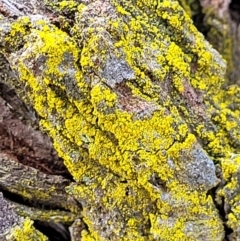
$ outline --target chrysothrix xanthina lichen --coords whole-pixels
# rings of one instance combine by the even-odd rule
[[[224,233],[222,222],[211,197],[206,192],[218,183],[213,162],[198,143],[197,138],[202,141],[202,145],[213,157],[224,156],[223,146],[229,152],[234,152],[234,146],[229,141],[227,128],[232,129],[233,136],[237,130],[235,124],[222,121],[227,115],[219,96],[213,97],[216,89],[220,87],[224,79],[225,63],[220,56],[204,39],[197,31],[192,22],[177,2],[167,1],[95,1],[75,6],[75,24],[70,30],[71,36],[52,25],[46,20],[20,18],[13,26],[19,25],[17,33],[25,34],[24,45],[9,55],[10,62],[15,65],[21,81],[25,84],[28,96],[41,118],[42,128],[53,138],[55,147],[76,181],[66,190],[83,205],[82,216],[89,229],[81,233],[83,240],[222,240]],[[18,43],[8,37],[14,35],[13,30],[3,37],[6,45],[10,44],[14,46]],[[28,31],[23,30],[28,20]],[[215,117],[212,112],[220,112]],[[64,8],[63,1],[59,6]]]

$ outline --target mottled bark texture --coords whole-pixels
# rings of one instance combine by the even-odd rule
[[[73,178],[62,177],[60,173],[29,167],[10,156],[0,155],[0,188],[10,200],[14,194],[24,200],[13,205],[15,212],[26,218],[25,228],[29,234],[35,233],[31,221],[53,223],[56,228],[62,229],[66,239],[87,241],[92,240],[102,241],[107,240],[118,241],[189,240],[214,241],[240,239],[240,214],[239,205],[240,195],[239,178],[240,154],[239,104],[240,88],[236,85],[230,86],[226,71],[226,62],[197,29],[189,16],[196,16],[198,9],[193,10],[187,1],[179,1],[189,14],[175,1],[90,0],[80,1],[23,1],[3,0],[0,5],[1,81],[14,89],[25,103],[24,111],[29,114],[27,125],[37,130],[38,121],[42,131],[51,137],[55,148]],[[31,239],[18,232],[19,225],[9,231],[9,236],[19,240],[46,240],[45,236],[38,235]],[[200,1],[200,10],[204,6]],[[65,230],[66,225],[70,232]]]

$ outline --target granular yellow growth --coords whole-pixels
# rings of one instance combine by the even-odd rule
[[[211,197],[207,195],[207,191],[217,185],[213,162],[197,143],[201,139],[204,148],[214,157],[224,156],[223,149],[227,152],[234,152],[234,146],[229,139],[229,133],[239,140],[235,118],[240,114],[229,110],[227,101],[223,102],[223,92],[215,93],[224,81],[225,63],[220,56],[194,27],[190,18],[176,1],[121,1],[113,0],[109,2],[95,1],[88,5],[82,4],[77,6],[75,1],[60,1],[58,8],[60,12],[67,7],[76,9],[76,21],[71,30],[72,37],[42,19],[26,32],[23,27],[25,19],[13,23],[14,29],[7,37],[9,42],[15,46],[14,36],[22,33],[26,42],[18,54],[19,59],[10,58],[27,90],[28,97],[41,118],[41,127],[54,139],[54,145],[76,182],[67,187],[67,192],[80,202],[83,207],[82,216],[89,229],[81,233],[83,241],[124,240],[150,241],[155,240],[198,240],[204,236],[208,240],[222,240],[224,235],[223,224]],[[236,165],[223,161],[224,177],[228,179],[237,169]],[[236,219],[234,215],[228,222],[235,228]],[[230,89],[228,94],[233,96],[237,89]],[[211,173],[203,177],[205,171]],[[227,117],[233,115],[232,121]],[[212,100],[217,107],[213,107]]]
[[[23,223],[21,227],[18,226],[14,228],[13,229],[11,233],[12,234],[7,237],[7,240],[12,241],[23,241],[21,240],[30,241],[34,241],[32,240],[41,241],[47,241],[48,239],[47,237],[40,232],[34,228],[33,223],[34,222],[27,218],[26,218]]]

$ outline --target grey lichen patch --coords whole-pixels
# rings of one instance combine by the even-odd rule
[[[186,232],[184,233],[190,234],[189,236],[189,240],[205,241],[208,234],[208,233],[213,231],[213,228],[217,233],[218,231],[218,227],[212,227],[214,228],[207,227],[206,229],[205,224],[206,220],[204,220],[204,215],[202,220],[192,221],[190,221],[186,222],[186,226],[184,230]],[[220,241],[224,240],[224,235],[221,233],[220,232],[218,237],[216,237],[215,241]]]
[[[77,87],[77,82],[76,77],[78,70],[75,65],[75,60],[71,53],[67,52],[66,51],[63,55],[63,59],[59,65],[58,67],[60,74],[61,72],[62,78],[58,78],[58,82],[65,86],[67,95],[70,96],[71,96],[75,99],[79,99],[83,97],[81,92]]]
[[[123,81],[130,80],[135,78],[134,72],[133,71],[127,63],[126,61],[112,57],[106,61],[106,63],[105,67],[103,71],[103,76],[106,80],[107,85],[108,85],[113,88],[114,88],[116,84],[119,84],[123,82]]]
[[[185,176],[184,178],[185,182],[187,180],[188,184],[196,189],[202,188],[207,191],[215,186],[219,183],[219,180],[216,175],[215,165],[211,159],[204,151],[200,146],[199,144],[196,144],[191,152],[191,156],[192,157],[188,158],[190,156],[184,156],[183,160],[185,163],[185,170],[184,170],[182,175]]]
[[[0,193],[0,238],[4,237],[10,230],[13,227],[17,225],[21,222],[21,218],[13,211],[12,207],[9,202],[5,200],[2,193]]]

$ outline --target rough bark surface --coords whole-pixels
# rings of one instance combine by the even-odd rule
[[[0,2],[0,77],[2,93],[0,100],[0,132],[2,148],[0,156],[0,187],[7,200],[13,201],[13,211],[24,218],[22,233],[20,224],[5,229],[10,240],[52,240],[39,232],[45,224],[61,233],[61,240],[117,240],[170,240],[240,240],[239,179],[240,149],[239,108],[240,88],[236,85],[229,85],[232,81],[228,77],[231,70],[221,56],[195,27],[190,17],[196,16],[202,8],[206,9],[210,1],[200,1],[194,11],[187,1],[130,1],[120,0],[52,1],[21,1],[5,0]],[[52,138],[54,146],[61,159],[54,152],[49,139],[38,131],[38,126]],[[224,20],[224,14],[212,4],[214,14]],[[21,99],[8,97],[12,90],[10,85]],[[225,56],[220,44],[216,49]],[[232,60],[232,51],[229,58],[228,65]],[[212,36],[208,30],[208,39]],[[233,39],[229,44],[235,44]],[[35,227],[31,220],[35,220]]]

